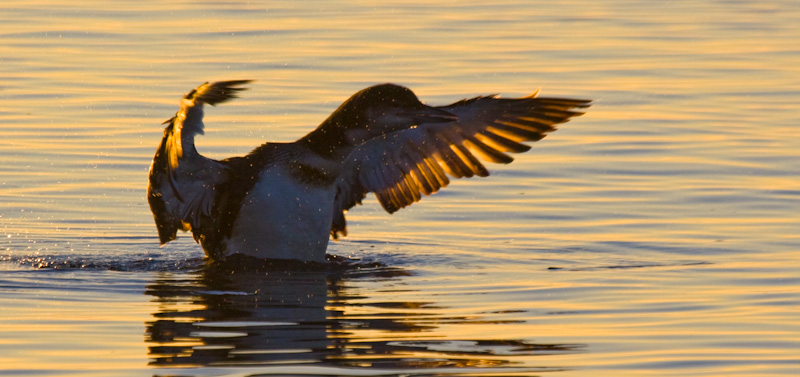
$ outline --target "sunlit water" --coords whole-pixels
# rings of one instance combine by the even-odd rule
[[[0,375],[193,376],[317,375],[456,376],[800,376],[800,63],[800,8],[795,1],[639,2],[441,2],[293,2],[289,3],[179,2],[43,2],[6,0],[0,4],[0,339]],[[352,260],[316,271],[286,265],[236,273],[203,263],[201,249],[186,235],[162,249],[144,197],[148,165],[161,134],[160,123],[174,113],[181,95],[205,80],[257,79],[241,99],[207,111],[207,134],[197,142],[202,153],[218,158],[242,154],[266,140],[289,141],[308,132],[353,92],[374,83],[393,82],[409,86],[428,104],[444,104],[478,94],[526,95],[541,87],[544,94],[596,100],[585,116],[568,123],[508,166],[491,166],[492,178],[458,181],[433,197],[391,216],[383,212],[373,198],[349,213],[351,236],[330,246],[329,253]]]

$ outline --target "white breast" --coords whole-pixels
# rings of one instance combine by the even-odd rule
[[[277,165],[262,172],[258,181],[243,202],[226,247],[227,255],[239,253],[261,258],[291,259],[324,262],[332,219],[334,198],[333,187],[320,187],[299,182],[288,174],[284,168]]]

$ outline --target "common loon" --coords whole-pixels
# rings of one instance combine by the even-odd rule
[[[199,155],[193,139],[204,132],[203,104],[215,105],[236,97],[250,79],[203,84],[185,95],[175,116],[168,120],[150,169],[147,195],[162,245],[176,238],[177,230],[190,231],[210,259],[223,261],[236,253],[263,259],[289,259],[318,262],[325,261],[328,239],[347,235],[345,212],[373,192],[385,210],[391,214],[448,185],[450,177],[488,176],[489,172],[477,158],[496,163],[508,163],[513,160],[506,152],[521,153],[531,148],[520,142],[540,140],[558,124],[583,113],[576,110],[590,106],[590,100],[530,96],[505,100],[495,95],[462,100],[446,106],[435,107],[424,105],[409,88],[392,84],[377,85],[361,90],[347,100],[314,130],[293,143],[264,143],[245,156],[216,160]]]

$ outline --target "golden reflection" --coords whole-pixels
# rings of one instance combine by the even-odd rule
[[[151,367],[308,365],[336,368],[377,367],[391,369],[505,367],[519,367],[513,356],[576,352],[576,345],[537,344],[511,339],[448,339],[437,331],[440,324],[488,325],[504,323],[475,317],[453,317],[443,314],[447,309],[429,301],[397,302],[373,301],[355,287],[359,281],[398,280],[409,273],[403,270],[371,266],[358,266],[339,271],[258,269],[234,271],[216,266],[205,266],[195,274],[162,273],[145,289],[159,308],[145,325]]]

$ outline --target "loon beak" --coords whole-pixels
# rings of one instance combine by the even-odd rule
[[[456,121],[458,120],[458,116],[438,108],[423,105],[421,109],[407,113],[407,116],[414,120],[414,122],[418,124],[427,123],[440,123]]]

